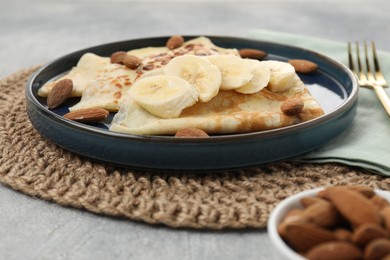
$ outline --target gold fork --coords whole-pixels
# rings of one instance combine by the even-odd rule
[[[352,47],[351,43],[348,43],[348,52],[349,66],[350,68],[358,78],[359,85],[362,87],[368,87],[374,89],[375,92],[380,100],[389,117],[390,115],[390,99],[383,88],[388,87],[387,83],[380,68],[379,62],[377,57],[375,44],[373,40],[371,43],[372,55],[374,70],[373,72],[369,59],[368,51],[366,42],[364,42],[364,49],[366,69],[363,68],[360,56],[359,45],[357,41],[356,43],[357,69],[354,65],[354,63],[352,51]]]

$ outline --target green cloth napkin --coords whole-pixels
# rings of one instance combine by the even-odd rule
[[[370,171],[381,175],[390,176],[390,120],[373,90],[365,88],[360,88],[357,112],[355,119],[350,127],[334,140],[322,147],[299,157],[292,159],[301,162],[320,163],[335,162],[364,168]],[[347,65],[347,43],[342,43],[299,35],[261,30],[254,30],[249,33],[249,37],[254,39],[293,45],[309,49],[326,55]],[[387,80],[390,81],[390,53],[381,51],[378,52],[380,64]],[[390,88],[386,88],[386,92],[390,96]]]

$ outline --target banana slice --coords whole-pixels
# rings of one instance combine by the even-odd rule
[[[201,102],[207,102],[209,101],[218,94],[221,83],[221,74],[217,67],[210,62],[206,59],[198,56],[192,55],[184,55],[173,58],[164,68],[164,72],[166,75],[177,76],[182,78],[187,81],[194,86],[197,91]]]
[[[257,60],[254,60],[246,59],[245,62],[252,64],[253,68],[252,71],[253,77],[248,83],[243,86],[236,89],[234,90],[240,93],[247,94],[251,94],[256,93],[260,91],[267,86],[270,80],[270,74],[271,76],[270,69],[265,64]]]
[[[236,89],[243,86],[247,84],[252,80],[254,76],[252,72],[252,67],[250,63],[246,62],[246,60],[234,55],[211,55],[205,57],[212,62],[211,63],[218,67],[221,72],[222,76],[221,90],[229,90]]]
[[[163,118],[178,118],[183,109],[196,103],[198,99],[198,93],[187,81],[179,77],[163,75],[157,75],[144,78],[139,80],[130,88],[129,95],[143,108],[154,115]]]
[[[267,61],[262,61],[264,64],[268,66],[271,72],[271,75],[270,80],[268,86],[269,89],[274,92],[282,92],[287,90],[293,86],[295,75],[296,75],[295,70],[293,66],[286,62],[271,60]]]

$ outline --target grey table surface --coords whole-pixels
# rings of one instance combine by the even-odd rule
[[[51,1],[12,1],[0,0],[0,77],[2,78],[20,69],[48,62],[67,53],[87,47],[104,43],[135,38],[175,34],[208,35],[220,35],[246,37],[251,29],[263,29],[300,34],[340,41],[375,39],[379,49],[390,51],[390,17],[387,13],[390,8],[390,1],[386,0],[295,0],[269,0],[249,1],[227,0],[191,1],[187,0],[177,1],[110,1],[106,0],[74,1],[55,0]],[[265,230],[215,231],[202,231],[183,229],[175,229],[92,214],[85,211],[66,207],[24,195],[5,186],[0,186],[0,259],[205,259],[278,259]]]

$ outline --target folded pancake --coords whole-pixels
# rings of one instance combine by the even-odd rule
[[[47,83],[39,89],[38,94],[43,97],[47,96],[56,82],[65,78],[73,80],[73,87],[72,96],[81,97],[80,101],[68,110],[73,110],[100,107],[116,113],[110,127],[110,131],[141,135],[173,135],[180,129],[189,127],[202,129],[209,134],[222,134],[241,133],[273,129],[291,125],[318,117],[324,113],[318,102],[314,99],[298,76],[294,71],[291,84],[287,90],[283,89],[277,84],[271,85],[272,77],[269,86],[254,94],[244,94],[234,90],[226,90],[228,87],[223,88],[207,102],[198,102],[184,109],[177,118],[164,118],[154,115],[146,110],[129,95],[132,86],[142,78],[161,73],[168,63],[176,57],[189,54],[209,57],[221,55],[228,55],[239,56],[238,50],[221,48],[213,44],[208,38],[200,37],[184,43],[181,47],[171,50],[165,47],[149,47],[128,51],[127,54],[136,56],[142,60],[142,65],[136,69],[131,69],[121,64],[111,63],[110,58],[87,53],[81,57],[77,65],[66,74],[54,81]],[[284,100],[298,97],[304,101],[304,108],[298,115],[287,115],[281,111],[281,106]],[[214,58],[209,61],[218,67],[218,61]],[[272,62],[267,65],[274,75],[280,75],[273,73]]]
[[[67,78],[73,80],[73,87],[72,96],[77,97],[81,96],[84,90],[87,86],[90,81],[98,79],[103,79],[107,80],[111,76],[107,74],[112,74],[123,67],[118,64],[111,64],[110,59],[106,57],[101,57],[97,55],[90,53],[85,53],[80,59],[76,66],[71,69],[67,74],[62,76],[56,80],[47,83],[42,86],[38,91],[39,96],[46,97],[53,87],[59,80]]]
[[[49,82],[42,86],[38,91],[39,96],[46,97],[53,87],[59,80],[67,78],[73,80],[73,86],[72,97],[81,97],[81,101],[69,109],[72,110],[83,109],[97,107],[106,109],[112,112],[116,112],[119,108],[118,103],[133,83],[145,73],[149,73],[165,66],[173,58],[181,55],[190,54],[202,56],[206,55],[227,54],[238,55],[237,49],[229,49],[221,48],[213,44],[208,38],[202,37],[198,37],[184,43],[181,47],[171,50],[165,47],[149,47],[127,51],[127,54],[136,56],[142,60],[142,66],[137,70],[130,69],[121,64],[111,63],[109,57],[101,57],[91,53],[87,53],[82,56],[76,66],[71,69],[67,74],[54,81]]]
[[[293,86],[287,91],[280,93],[271,92],[268,87],[257,93],[249,95],[239,93],[235,91],[221,91],[210,101],[206,103],[199,102],[192,106],[185,109],[178,118],[165,119],[153,115],[141,107],[129,95],[122,103],[120,109],[113,119],[110,130],[118,132],[141,135],[174,135],[179,129],[186,128],[196,128],[201,129],[210,134],[222,134],[241,133],[258,131],[278,128],[295,124],[315,118],[323,115],[323,111],[316,100],[312,97],[302,81],[296,75]],[[281,104],[286,100],[293,97],[295,98],[300,97],[304,102],[304,109],[297,115],[290,116],[283,113],[280,108]]]

